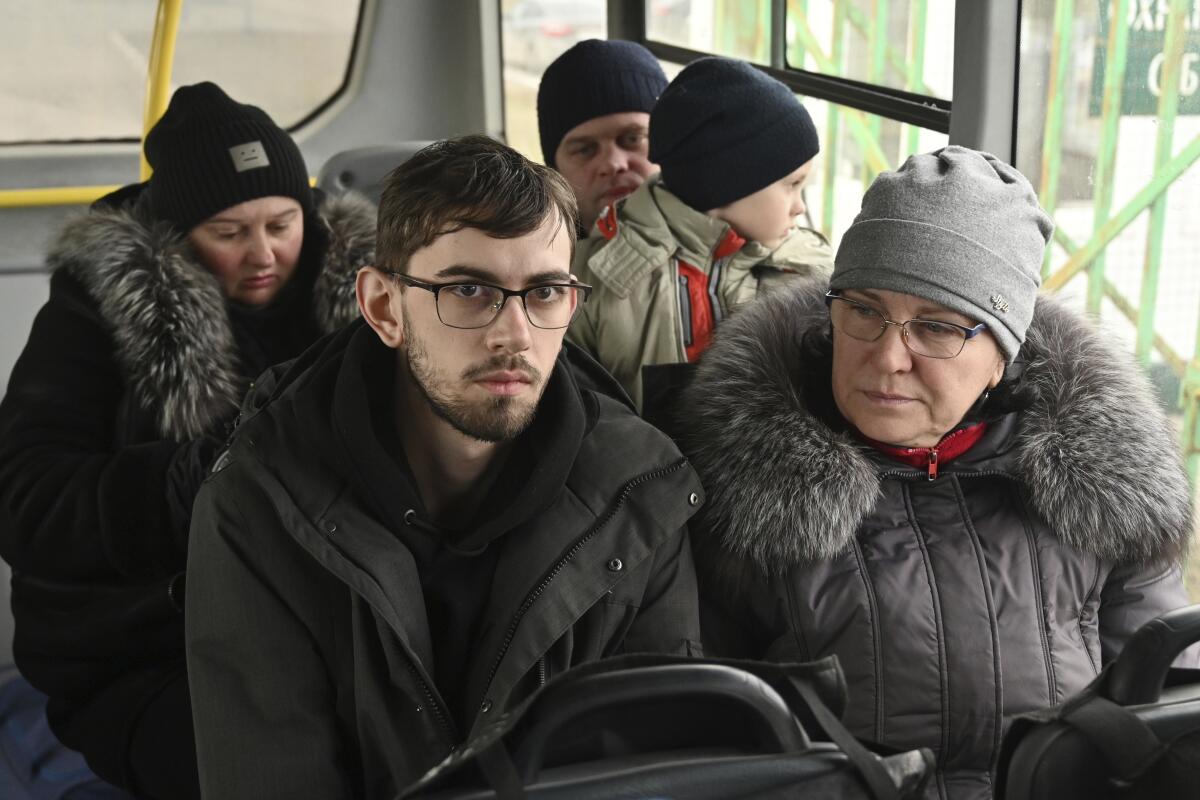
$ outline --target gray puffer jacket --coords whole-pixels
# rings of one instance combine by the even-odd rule
[[[1176,565],[1192,530],[1190,492],[1169,426],[1156,407],[1140,370],[1075,315],[1046,297],[1040,300],[1020,360],[1037,399],[991,420],[983,439],[930,480],[927,472],[889,459],[829,421],[832,397],[819,398],[830,364],[813,343],[829,331],[821,281],[806,281],[748,306],[721,329],[684,402],[695,438],[688,452],[708,492],[708,504],[694,535],[705,598],[717,608],[706,621],[709,647],[780,662],[838,655],[851,691],[845,722],[860,737],[898,748],[930,747],[940,763],[931,797],[990,798],[997,755],[1007,716],[1058,703],[1087,684],[1142,622],[1187,602]]]

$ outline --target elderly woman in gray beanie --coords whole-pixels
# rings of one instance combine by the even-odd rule
[[[848,725],[859,737],[897,748],[930,747],[939,759],[931,797],[989,798],[1005,716],[1057,703],[1086,685],[1141,623],[1187,601],[1177,566],[1192,530],[1190,490],[1169,428],[1136,365],[1092,325],[1037,291],[1043,254],[1053,227],[1022,174],[992,156],[956,146],[910,158],[898,171],[881,174],[864,196],[862,211],[843,238],[828,285],[813,280],[762,299],[725,323],[683,403],[692,435],[687,447],[708,491],[707,504],[694,540],[703,577],[710,650],[768,660],[799,661],[837,654],[849,683]]]

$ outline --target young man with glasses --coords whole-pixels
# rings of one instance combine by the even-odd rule
[[[358,274],[357,297],[364,321],[325,339],[296,361],[264,376],[246,402],[235,438],[202,490],[194,512],[188,581],[188,647],[202,788],[211,797],[391,797],[548,679],[577,664],[626,651],[695,652],[698,629],[695,579],[684,527],[701,502],[701,485],[674,445],[620,402],[588,387],[562,347],[565,328],[589,291],[568,273],[574,243],[575,201],[560,175],[483,136],[432,144],[389,175],[379,208],[377,265]]]

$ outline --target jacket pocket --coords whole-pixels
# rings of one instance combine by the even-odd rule
[[[1079,614],[1076,618],[1076,623],[1083,648],[1088,658],[1093,674],[1098,675],[1101,670],[1101,645],[1099,633],[1098,608],[1096,603],[1090,597],[1081,605]]]
[[[629,636],[629,632],[640,610],[639,606],[615,600],[607,599],[601,602],[603,641],[602,650],[602,657],[608,657],[617,654],[629,652],[639,652],[648,648],[639,644],[636,636]]]

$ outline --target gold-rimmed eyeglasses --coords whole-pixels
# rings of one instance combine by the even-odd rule
[[[971,328],[945,321],[915,318],[900,322],[887,319],[879,310],[865,304],[828,291],[825,296],[833,327],[841,333],[860,341],[873,342],[881,338],[890,324],[901,328],[901,338],[906,347],[914,354],[930,358],[945,359],[953,358],[960,354],[968,340],[987,330],[987,323],[980,323]]]

